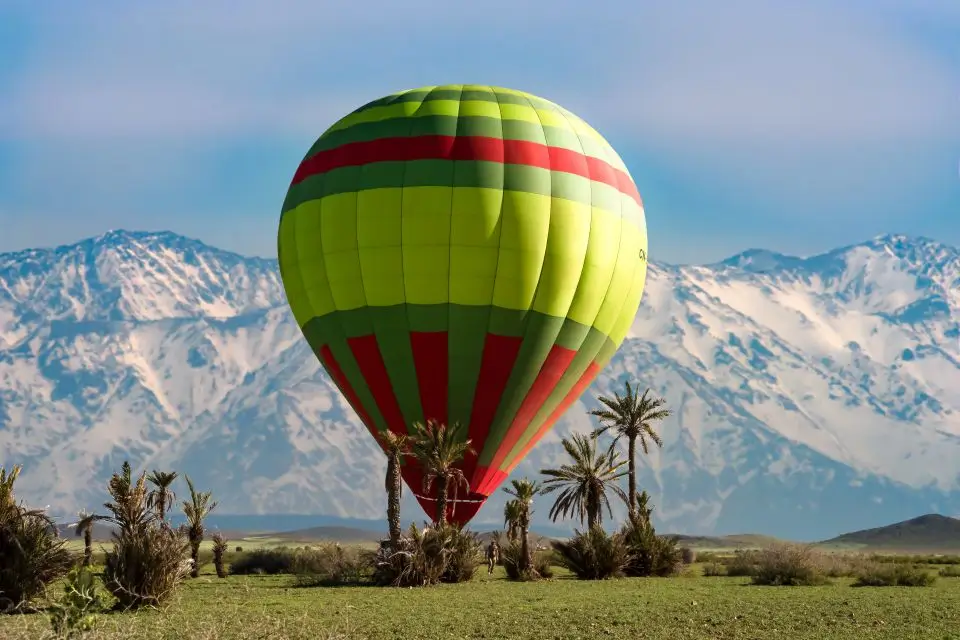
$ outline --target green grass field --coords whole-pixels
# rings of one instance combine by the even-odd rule
[[[293,577],[237,576],[219,580],[207,565],[198,579],[187,581],[164,611],[101,614],[90,640],[149,639],[388,639],[460,639],[557,640],[571,638],[638,639],[755,639],[778,638],[827,640],[840,638],[960,640],[960,578],[942,578],[927,588],[853,588],[847,578],[822,587],[762,587],[749,585],[746,578],[700,578],[700,565],[692,565],[683,577],[626,579],[595,582],[575,580],[563,575],[549,581],[522,584],[505,580],[501,568],[491,577],[481,570],[471,583],[415,589],[364,587],[295,587]],[[50,628],[43,613],[0,617],[0,637],[4,640],[39,640]]]

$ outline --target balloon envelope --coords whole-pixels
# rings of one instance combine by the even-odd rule
[[[390,95],[363,106],[335,123],[316,141],[296,171],[282,208],[278,242],[281,275],[290,306],[307,341],[338,388],[370,432],[410,433],[413,421],[461,422],[476,451],[459,464],[471,485],[450,508],[451,520],[469,522],[485,500],[584,391],[622,343],[640,304],[646,273],[647,237],[643,206],[635,185],[620,157],[601,135],[572,113],[551,102],[526,93],[501,88],[456,85],[421,88]],[[429,516],[435,516],[435,497],[424,492],[422,469],[409,457],[402,464],[402,476]]]

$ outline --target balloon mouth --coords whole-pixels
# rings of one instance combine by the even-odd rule
[[[447,503],[451,505],[462,503],[472,503],[481,504],[486,501],[487,497],[482,496],[478,499],[466,498],[448,498]],[[435,504],[438,498],[420,494],[413,492],[414,496],[420,501],[427,501]]]
[[[471,492],[465,496],[458,496],[455,500],[451,495],[447,503],[447,518],[449,522],[455,523],[462,527],[466,525],[477,513],[489,497],[481,494]],[[416,492],[412,492],[426,515],[432,518],[436,516],[437,504],[436,495],[430,496]]]

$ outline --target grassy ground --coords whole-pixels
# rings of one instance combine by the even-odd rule
[[[754,587],[739,578],[702,578],[696,565],[689,576],[667,579],[628,579],[586,583],[563,577],[540,583],[513,583],[505,580],[501,569],[490,578],[482,570],[472,583],[420,589],[399,589],[368,587],[294,587],[292,577],[234,576],[220,580],[206,566],[200,578],[188,581],[165,611],[101,614],[90,640],[149,639],[370,639],[414,639],[469,638],[527,640],[580,638],[681,640],[690,639],[762,639],[779,637],[824,640],[844,638],[960,640],[960,578],[941,579],[929,588],[852,588],[848,579],[823,587]],[[36,640],[43,637],[49,625],[44,614],[0,616],[0,638],[7,640]]]

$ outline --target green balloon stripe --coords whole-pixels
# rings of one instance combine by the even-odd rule
[[[479,466],[489,466],[513,422],[525,397],[536,379],[551,349],[560,335],[564,319],[537,313],[531,313],[526,316],[522,332],[523,338],[518,356],[508,381],[479,459]]]
[[[381,355],[405,423],[408,429],[413,422],[424,419],[421,405],[417,374],[409,334],[409,324],[406,310],[402,308],[392,307],[378,310],[370,315],[373,322],[374,331]]]
[[[511,463],[514,455],[536,434],[544,419],[552,412],[598,354],[613,346],[609,338],[594,328],[585,326],[568,319],[553,317],[533,311],[527,313],[493,307],[473,307],[446,305],[398,305],[337,312],[309,320],[302,331],[316,353],[324,346],[329,346],[366,411],[373,419],[378,430],[387,428],[377,404],[350,351],[347,340],[375,335],[398,403],[407,426],[425,419],[419,399],[418,380],[410,348],[409,332],[443,332],[448,324],[449,372],[448,401],[450,422],[469,423],[484,341],[488,333],[523,338],[521,349],[484,444],[478,450],[481,466],[485,466],[499,453],[504,459],[497,467],[503,469]],[[543,404],[524,428],[509,451],[501,451],[504,437],[553,346],[575,352],[573,360]]]
[[[613,186],[572,174],[524,165],[499,163],[484,161],[436,160],[432,159],[407,162],[380,162],[364,165],[362,173],[355,167],[346,167],[308,178],[290,188],[282,209],[281,219],[301,205],[335,195],[375,189],[429,187],[477,188],[528,193],[559,198],[605,210],[619,216],[624,195]]]
[[[462,305],[447,304],[409,308],[415,305],[408,305],[412,326],[429,327],[435,326],[420,320],[436,312],[444,314],[449,320],[448,343],[448,419],[450,423],[458,422],[465,427],[461,432],[463,438],[467,438],[467,428],[470,423],[477,384],[479,377],[485,341],[494,309],[490,307],[473,307]],[[515,316],[521,313],[502,309],[497,311],[507,316]]]
[[[609,338],[592,327],[585,331],[581,339],[574,344],[568,343],[568,348],[572,346],[575,353],[571,363],[545,401],[535,414],[522,435],[508,453],[498,468],[505,471],[513,462],[516,455],[538,432],[541,426],[547,418],[560,404],[564,398],[577,382],[589,365],[595,359],[603,345]]]
[[[341,319],[334,316],[327,316],[322,318],[314,318],[302,327],[303,334],[314,352],[319,354],[323,346],[328,346],[345,377],[366,413],[374,422],[366,427],[382,433],[389,428],[361,372],[358,364],[347,342],[347,338],[342,329]],[[354,313],[354,318],[361,314]]]
[[[434,332],[447,330],[449,319],[455,317],[467,320],[470,325],[483,326],[484,332],[509,337],[523,337],[531,322],[560,322],[561,326],[551,344],[556,344],[566,349],[577,350],[591,328],[567,318],[556,317],[533,310],[523,311],[493,306],[474,306],[451,304],[419,305],[407,303],[387,306],[370,306],[352,310],[336,311],[322,316],[310,318],[304,325],[304,331],[320,322],[329,328],[332,322],[341,327],[340,331],[346,339],[373,334],[376,322],[385,323],[401,314],[406,314],[409,331],[418,332]],[[322,332],[313,329],[318,339]],[[325,342],[316,343],[318,349]]]
[[[446,87],[422,89],[395,94],[369,103],[349,114],[333,125],[314,143],[303,159],[307,160],[321,151],[339,146],[352,135],[343,133],[359,126],[375,125],[367,131],[381,131],[374,139],[401,135],[414,136],[426,131],[440,136],[442,131],[462,128],[464,135],[475,126],[480,130],[488,130],[493,124],[480,122],[459,126],[441,122],[424,122],[436,116],[459,118],[466,121],[476,117],[502,121],[505,129],[504,138],[524,139],[531,134],[537,142],[556,140],[556,145],[596,157],[621,170],[627,171],[625,164],[606,139],[575,114],[554,103],[532,95],[497,88],[481,87],[463,90]],[[415,121],[413,132],[405,133],[403,121]],[[463,114],[460,102],[468,105]]]
[[[322,136],[305,160],[319,153],[348,144],[371,141],[384,138],[423,136],[417,130],[429,132],[428,135],[452,136],[479,136],[533,142],[566,149],[598,158],[618,167],[620,161],[612,161],[601,143],[591,138],[580,138],[574,130],[559,126],[553,126],[521,120],[508,120],[484,116],[461,116],[432,115],[415,118],[393,118],[379,121],[359,123],[346,128],[333,131]],[[415,120],[417,126],[413,132],[409,132],[411,120]]]
[[[433,89],[419,89],[391,95],[370,102],[356,109],[351,115],[364,112],[376,107],[387,106],[391,104],[411,102],[427,102],[437,100],[485,101],[494,103],[527,106],[532,103],[538,108],[547,109],[558,109],[559,105],[544,99],[532,95],[522,96],[511,93],[498,92],[494,89],[479,90]]]

